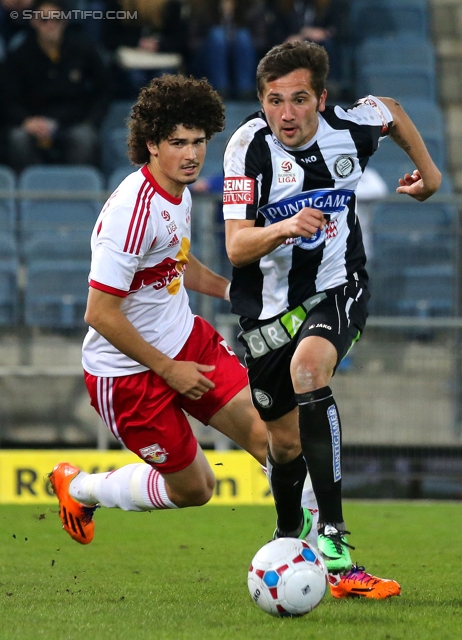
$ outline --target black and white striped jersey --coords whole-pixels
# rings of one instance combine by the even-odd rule
[[[295,150],[283,146],[270,129],[262,112],[253,113],[231,136],[224,155],[224,181],[223,210],[225,219],[254,219],[256,226],[264,226],[293,215],[306,206],[322,209],[328,222],[324,231],[320,231],[312,238],[292,238],[263,258],[242,268],[234,268],[231,290],[232,311],[242,316],[257,319],[268,319],[297,306],[316,293],[339,286],[353,277],[367,283],[366,262],[360,225],[357,219],[355,189],[369,158],[377,149],[380,138],[387,134],[392,117],[386,106],[375,97],[369,96],[359,101],[350,109],[328,106],[319,116],[319,126],[314,138],[303,147]]]

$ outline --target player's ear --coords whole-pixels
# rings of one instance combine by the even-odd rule
[[[318,104],[318,110],[319,112],[323,112],[325,110],[327,94],[327,90],[325,89],[324,89],[319,99]]]
[[[146,144],[147,147],[150,154],[156,156],[158,155],[158,146],[151,141],[147,141]]]

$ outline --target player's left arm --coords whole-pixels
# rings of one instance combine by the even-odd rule
[[[437,191],[441,183],[442,176],[432,159],[418,130],[401,105],[393,98],[380,97],[379,99],[387,106],[393,116],[393,123],[388,134],[394,142],[404,150],[413,162],[416,168],[414,172],[399,179],[399,186],[396,190],[397,193],[407,194],[419,201],[424,201]]]
[[[189,261],[184,273],[184,283],[186,288],[206,295],[223,299],[229,299],[229,280],[219,275],[207,267],[191,254],[188,255]]]

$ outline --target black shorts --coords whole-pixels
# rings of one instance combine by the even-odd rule
[[[367,306],[370,295],[365,285],[354,282],[326,291],[327,297],[311,310],[296,335],[289,343],[258,358],[253,358],[244,340],[240,340],[246,347],[245,361],[248,371],[253,403],[264,421],[271,421],[286,415],[297,406],[290,373],[291,358],[301,340],[309,336],[320,336],[331,342],[337,351],[337,361],[334,372],[338,365],[361,335],[364,329],[368,313]],[[265,325],[264,321],[257,325]]]

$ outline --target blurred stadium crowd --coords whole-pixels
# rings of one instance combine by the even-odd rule
[[[193,240],[196,255],[219,272],[229,276],[229,263],[225,255],[220,200],[223,152],[227,139],[242,119],[258,108],[254,78],[257,61],[272,45],[301,37],[324,44],[330,55],[331,71],[328,83],[328,102],[348,106],[367,93],[394,97],[401,102],[417,126],[444,177],[441,191],[424,204],[393,196],[398,177],[413,169],[406,153],[385,138],[358,188],[358,212],[367,238],[372,301],[368,333],[355,350],[353,372],[335,379],[350,425],[351,452],[346,457],[354,494],[356,480],[364,495],[364,478],[371,486],[396,476],[404,486],[403,495],[461,495],[460,471],[462,422],[461,238],[460,211],[448,172],[447,158],[461,149],[462,111],[443,112],[441,99],[462,105],[462,83],[453,80],[461,66],[446,52],[455,74],[441,74],[435,51],[433,6],[446,0],[277,0],[67,0],[0,0],[0,441],[0,445],[30,442],[32,426],[37,425],[37,442],[45,442],[46,424],[54,427],[48,443],[76,443],[94,438],[94,415],[80,417],[81,404],[88,405],[79,367],[90,253],[89,236],[105,198],[133,168],[126,157],[126,120],[140,87],[157,75],[180,72],[208,78],[226,102],[226,129],[209,142],[205,166],[193,193],[197,212]],[[232,345],[236,333],[226,303],[195,300],[192,294],[192,307],[214,322]],[[442,465],[458,476],[453,488],[422,489],[424,477],[440,476]],[[457,21],[448,11],[444,21],[445,34],[455,40]],[[401,457],[380,449],[391,444],[404,446]],[[443,462],[435,457],[436,446],[450,446]],[[354,384],[356,400],[348,403]],[[101,448],[108,446],[103,435]]]
[[[426,0],[207,0],[69,0],[0,0],[0,219],[1,240],[0,277],[0,324],[63,328],[82,327],[89,253],[87,240],[106,190],[110,192],[132,169],[126,155],[126,119],[139,90],[151,77],[168,72],[182,72],[208,78],[226,101],[226,129],[209,143],[206,161],[197,190],[209,192],[219,202],[222,153],[228,137],[243,118],[258,108],[254,83],[256,62],[271,46],[285,40],[305,38],[321,42],[330,53],[329,101],[347,105],[367,93],[392,96],[400,100],[417,126],[444,178],[440,193],[450,195],[453,189],[447,174],[444,117],[438,102],[435,53],[430,34],[430,13]],[[374,288],[377,292],[372,312],[378,315],[449,316],[455,313],[456,208],[448,202],[431,201],[422,206],[410,201],[384,202],[368,210],[366,205],[381,193],[365,186],[362,199]],[[387,192],[393,193],[399,176],[413,169],[405,152],[386,139],[369,164]],[[217,210],[213,222],[219,230],[220,215]]]

